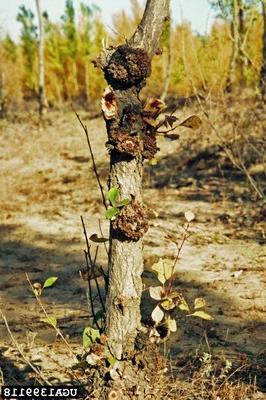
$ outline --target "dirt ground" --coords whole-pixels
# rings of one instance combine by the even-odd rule
[[[57,317],[58,325],[76,353],[81,354],[81,338],[84,327],[90,324],[86,283],[79,277],[79,270],[84,267],[84,241],[80,217],[84,217],[88,234],[99,233],[99,220],[104,232],[109,232],[91,164],[85,136],[73,112],[54,112],[46,117],[45,127],[30,120],[0,121],[0,174],[1,180],[0,205],[0,307],[23,355],[41,369],[43,375],[51,382],[68,382],[74,379],[70,369],[75,360],[52,328],[39,320],[44,316],[33,295],[26,278],[25,272],[33,282],[42,282],[50,276],[57,276],[58,280],[54,286],[44,291],[42,301],[47,312]],[[244,179],[226,163],[218,167],[210,149],[209,155],[196,160],[191,152],[189,163],[183,163],[180,156],[184,147],[189,153],[188,140],[190,134],[183,130],[179,142],[167,142],[160,138],[161,151],[156,165],[145,165],[144,196],[146,204],[159,215],[151,219],[151,226],[145,238],[144,256],[145,260],[144,283],[150,283],[152,279],[149,270],[153,261],[159,257],[175,258],[175,248],[167,236],[181,237],[185,211],[192,210],[196,216],[191,228],[193,233],[183,249],[177,268],[177,287],[191,303],[195,297],[203,296],[208,304],[207,310],[214,318],[214,322],[208,323],[193,319],[180,320],[179,328],[167,344],[173,366],[177,367],[185,359],[205,351],[221,356],[237,365],[240,359],[246,366],[246,382],[256,382],[263,398],[266,391],[266,333],[265,329],[266,281],[265,271],[266,257],[264,216],[249,198],[249,192]],[[38,379],[12,341],[2,318],[0,318],[0,362],[2,382],[16,384]],[[108,155],[104,145],[106,140],[104,123],[101,119],[87,120],[84,111],[81,115],[87,124],[102,182],[106,181],[108,174]],[[104,248],[100,248],[99,265],[106,264]]]

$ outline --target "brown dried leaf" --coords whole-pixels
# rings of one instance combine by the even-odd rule
[[[198,129],[201,125],[202,124],[202,120],[197,116],[196,115],[192,115],[183,121],[179,126],[183,126],[194,130]]]
[[[163,101],[159,99],[156,99],[152,98],[154,99],[149,99],[147,103],[146,103],[144,107],[144,111],[149,112],[157,112],[165,108],[166,106],[166,105]]]
[[[103,112],[105,119],[109,120],[114,119],[118,116],[118,110],[115,98],[115,96],[111,88],[107,87],[104,92],[103,96],[101,100],[101,108]]]
[[[33,287],[34,294],[38,297],[41,296],[42,290],[42,285],[39,283],[37,282],[32,285]]]
[[[179,139],[180,135],[178,134],[170,134],[166,133],[165,135],[164,133],[164,137],[172,141],[175,140]]]
[[[98,235],[96,234],[92,234],[94,235],[91,235],[89,239],[95,243],[103,243],[108,241],[109,239],[102,237],[98,237]]]

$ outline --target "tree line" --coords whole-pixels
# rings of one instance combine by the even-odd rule
[[[140,20],[143,10],[139,0],[131,0],[131,10],[118,13],[113,16],[113,29],[109,29],[103,24],[99,7],[93,4],[80,3],[79,10],[75,8],[72,0],[66,0],[64,12],[58,22],[53,22],[45,10],[39,12],[39,27],[35,21],[39,2],[36,0],[37,10],[31,10],[23,5],[18,8],[17,19],[21,26],[19,41],[15,41],[8,35],[0,39],[0,102],[2,106],[38,98],[39,92],[40,46],[44,48],[45,80],[45,90],[47,101],[50,106],[77,101],[87,106],[94,103],[100,96],[104,88],[104,79],[92,63],[105,44],[120,44],[130,37]],[[266,65],[266,20],[265,16],[266,0],[209,0],[217,16],[208,34],[199,34],[193,31],[190,23],[185,21],[177,25],[170,20],[165,24],[159,46],[163,56],[153,58],[153,76],[149,80],[145,90],[156,96],[170,96],[187,97],[196,92],[204,94],[209,93],[218,94],[248,85],[258,91],[260,87],[265,91]],[[43,43],[40,38],[43,29]]]

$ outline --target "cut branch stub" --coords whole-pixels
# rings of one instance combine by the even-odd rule
[[[134,86],[143,85],[143,81],[151,74],[151,62],[150,58],[144,49],[138,48],[129,47],[128,45],[120,45],[115,51],[112,55],[108,64],[104,69],[105,77],[108,82],[116,89],[125,89]]]

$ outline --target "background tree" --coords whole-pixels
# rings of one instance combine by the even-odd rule
[[[78,48],[78,43],[77,32],[75,22],[75,11],[74,6],[72,0],[66,0],[65,8],[65,12],[61,17],[62,25],[62,29],[64,33],[65,37],[64,54],[64,69],[66,74],[71,76],[71,80],[67,83],[73,87],[69,87],[69,93],[74,93],[74,96],[77,96],[79,91],[78,88],[77,69],[76,60]]]
[[[169,17],[169,19],[165,22],[163,31],[162,36],[162,43],[164,51],[166,50],[165,65],[165,72],[163,88],[161,96],[161,100],[164,102],[167,96],[170,82],[171,75],[172,59],[172,30],[171,17]]]
[[[140,24],[131,39],[125,44],[120,46],[114,50],[105,50],[97,60],[97,65],[103,69],[108,86],[104,93],[102,104],[111,151],[110,158],[110,188],[119,191],[119,202],[127,199],[131,202],[124,207],[118,217],[111,222],[110,237],[110,249],[109,282],[106,306],[107,312],[106,331],[110,353],[118,359],[125,358],[133,351],[136,337],[141,325],[140,303],[142,290],[141,276],[143,269],[142,238],[149,227],[142,200],[141,186],[143,165],[144,159],[153,157],[157,150],[155,135],[150,135],[142,119],[143,106],[139,98],[139,93],[151,71],[151,60],[158,46],[164,22],[169,15],[169,0],[147,0],[145,11]]]
[[[80,7],[79,36],[78,46],[79,50],[79,65],[82,71],[82,83],[81,85],[83,89],[82,92],[82,98],[88,103],[90,97],[89,74],[89,65],[91,61],[91,57],[93,48],[93,43],[95,32],[94,26],[95,14],[99,12],[99,8],[93,4],[89,6],[81,2]]]
[[[262,4],[263,25],[263,37],[262,56],[262,63],[260,75],[261,88],[261,92],[264,100],[266,103],[266,0],[261,0]]]
[[[36,92],[37,83],[36,80],[36,67],[37,45],[37,27],[34,23],[34,15],[32,11],[24,6],[19,6],[19,12],[17,16],[17,20],[22,24],[21,35],[21,41],[25,63],[24,62],[25,70],[25,76],[24,83],[26,91],[26,95],[31,95]]]
[[[38,46],[39,52],[39,102],[39,110],[40,116],[43,115],[44,110],[47,106],[46,94],[45,85],[45,65],[44,48],[45,44],[44,31],[44,25],[43,16],[41,11],[40,0],[36,0],[36,6],[39,24],[39,42]]]

